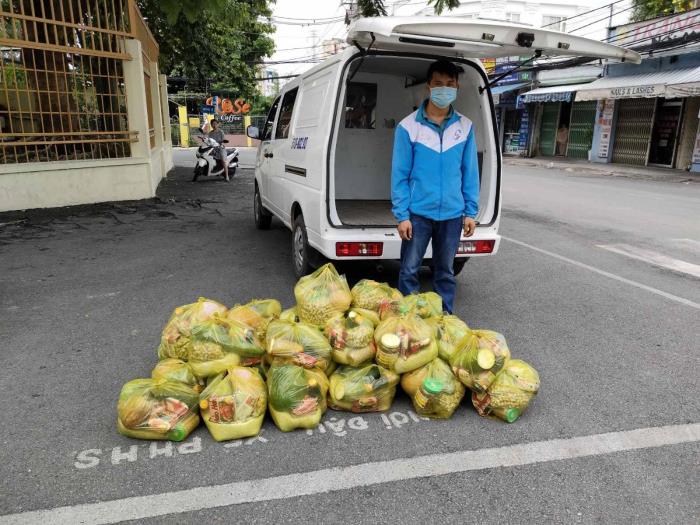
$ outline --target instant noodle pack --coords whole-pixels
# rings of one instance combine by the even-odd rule
[[[479,415],[514,423],[540,389],[538,372],[524,361],[513,359],[503,334],[487,330],[474,330],[456,316],[442,313],[440,296],[432,292],[403,297],[399,291],[386,284],[363,278],[351,289],[332,264],[327,264],[299,280],[295,287],[296,306],[284,310],[275,299],[255,300],[229,309],[217,301],[201,298],[195,303],[175,308],[163,331],[151,378],[131,380],[123,386],[118,399],[117,431],[132,438],[182,441],[203,421],[214,439],[222,441],[258,435],[267,411],[280,431],[316,428],[327,409],[358,413],[388,411],[399,385],[410,398],[418,415],[434,419],[450,418],[467,393]]]

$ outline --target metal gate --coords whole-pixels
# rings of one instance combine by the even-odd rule
[[[656,99],[640,99],[621,99],[618,104],[618,113],[614,141],[612,162],[636,165],[646,165],[649,143],[653,122]]]
[[[571,113],[568,144],[566,156],[570,158],[584,159],[588,159],[588,153],[591,148],[596,114],[597,101],[588,101],[586,102],[577,102],[573,103]]]
[[[544,156],[554,156],[555,152],[557,127],[558,123],[561,103],[544,103],[540,129],[540,154]]]

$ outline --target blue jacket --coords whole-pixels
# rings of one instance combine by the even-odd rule
[[[397,127],[395,134],[392,164],[392,211],[397,221],[407,220],[413,214],[440,221],[464,216],[475,218],[478,212],[479,194],[479,176],[476,141],[472,123],[469,119],[453,110],[440,127],[426,119],[423,106],[402,120]]]

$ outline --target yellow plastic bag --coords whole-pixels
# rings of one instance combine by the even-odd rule
[[[196,391],[181,382],[161,379],[136,379],[125,384],[120,393],[117,410],[118,414],[117,426],[119,433],[129,437],[140,439],[182,441],[199,425],[198,406],[198,395]]]
[[[401,299],[383,303],[380,308],[380,318],[383,320],[389,317],[401,315],[401,311],[412,310],[419,316],[424,319],[442,315],[442,299],[436,292],[427,292],[408,295]]]
[[[178,381],[184,383],[198,392],[202,389],[200,382],[195,376],[189,363],[180,359],[168,358],[158,362],[152,371],[151,376],[154,380],[162,379],[172,381]]]
[[[331,360],[331,348],[329,342],[322,333],[315,327],[302,322],[296,323],[291,321],[275,320],[268,326],[266,342],[268,361],[271,365],[292,364],[308,368],[318,368],[323,371],[327,370]]]
[[[330,318],[343,313],[349,309],[352,300],[352,296],[345,277],[339,275],[333,264],[327,263],[311,274],[303,277],[298,281],[294,289],[297,305],[297,313],[301,321],[318,327],[322,329]]]
[[[470,334],[470,329],[464,322],[455,315],[447,314],[436,317],[430,317],[425,321],[435,330],[439,352],[439,357],[445,361],[449,360],[457,348],[457,344]]]
[[[325,374],[318,369],[307,369],[293,365],[272,366],[268,373],[269,410],[274,422],[280,430],[287,432],[299,428],[313,429],[317,427],[326,408],[326,396],[328,389],[328,381]]]
[[[282,311],[279,318],[282,320],[295,322],[299,322],[300,320],[297,314],[297,310],[296,306],[289,308]]]
[[[217,376],[200,395],[199,400],[202,417],[213,438],[217,441],[237,439],[254,436],[258,434],[263,423],[267,406],[267,388],[257,369],[245,367],[232,367],[225,373]]]
[[[376,349],[373,338],[375,326],[373,322],[353,309],[345,315],[336,316],[327,322],[325,332],[331,346],[333,360],[337,363],[354,366],[359,366],[370,361],[375,357]]]
[[[529,364],[521,360],[511,358],[498,374],[485,393],[472,393],[472,403],[480,415],[496,418],[512,423],[523,413],[539,389],[540,381],[537,371]]]
[[[192,327],[198,323],[212,318],[215,314],[222,316],[227,313],[227,308],[219,302],[200,297],[196,303],[181,306],[175,309],[163,331],[158,352],[159,359],[171,358],[186,359],[190,348],[190,334]]]
[[[382,283],[369,279],[362,279],[352,288],[351,292],[353,301],[352,306],[356,308],[371,310],[378,313],[382,304],[400,300],[403,296],[397,289],[393,288],[386,283]]]
[[[256,331],[256,335],[261,341],[265,340],[267,325],[273,320],[279,318],[282,310],[279,301],[272,299],[265,299],[261,300],[255,300],[243,305],[238,305],[229,310],[226,318],[231,319],[251,327]]]
[[[329,401],[329,407],[336,410],[342,410],[357,413],[385,411],[389,409],[394,398],[399,378],[398,374],[374,364],[370,364],[362,367],[341,366],[330,378]]]
[[[416,369],[426,364],[438,356],[438,347],[434,337],[434,331],[425,321],[411,311],[398,316],[392,316],[381,322],[375,331],[375,342],[377,347],[376,362],[381,366],[402,374]]]
[[[465,393],[465,388],[455,377],[448,363],[437,357],[425,366],[403,375],[401,379],[402,388],[411,398],[416,411],[419,415],[433,419],[445,419],[450,418],[460,403]]]
[[[474,392],[483,393],[495,379],[496,375],[506,364],[510,358],[510,352],[503,335],[497,332],[485,330],[472,330],[470,334],[461,341],[450,359],[450,364],[454,373],[463,384]]]
[[[191,330],[191,348],[188,355],[188,360],[195,375],[200,378],[215,376],[225,371],[232,366],[253,366],[260,362],[265,352],[263,342],[257,339],[254,328],[223,317],[214,316],[213,318],[198,324]]]

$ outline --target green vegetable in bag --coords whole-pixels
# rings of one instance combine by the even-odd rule
[[[403,296],[397,289],[393,288],[386,283],[382,283],[369,279],[362,279],[352,288],[351,292],[353,301],[352,306],[356,308],[371,310],[378,313],[382,304],[400,300]]]
[[[302,322],[297,323],[280,319],[270,323],[267,332],[266,345],[268,360],[271,365],[292,364],[308,368],[316,367],[325,372],[331,361],[331,346],[323,334],[315,327]]]
[[[538,392],[540,385],[539,375],[535,369],[524,361],[516,359],[510,359],[495,378],[485,393],[473,392],[472,397],[472,403],[480,415],[500,419],[510,423],[514,422],[525,410],[532,399]]]
[[[485,330],[472,330],[470,334],[459,343],[450,360],[450,364],[455,375],[465,386],[478,393],[483,393],[495,379],[496,375],[506,364],[510,358],[510,352],[503,335],[497,332]]]
[[[393,400],[399,380],[398,374],[374,364],[370,364],[362,367],[341,366],[330,378],[329,403],[330,408],[337,410],[343,410],[357,413],[385,411],[389,409]]]
[[[299,428],[313,429],[317,427],[326,408],[326,396],[328,388],[328,381],[324,373],[317,369],[307,369],[293,365],[272,366],[268,373],[269,409],[274,422],[280,430],[286,432]]]
[[[163,331],[158,352],[159,359],[173,358],[186,359],[190,348],[190,335],[192,327],[201,322],[210,319],[215,315],[224,316],[228,309],[222,304],[212,300],[200,297],[196,303],[181,306],[175,309]]]
[[[348,310],[353,299],[345,277],[339,275],[333,264],[327,263],[311,274],[303,277],[298,281],[294,289],[297,305],[297,312],[300,320],[322,329],[329,319]]]
[[[380,309],[380,318],[383,320],[389,317],[401,315],[402,310],[412,310],[419,316],[424,319],[442,315],[442,299],[436,292],[426,292],[408,295],[399,300],[383,303]]]
[[[445,314],[437,317],[430,317],[425,321],[435,330],[439,352],[439,357],[447,362],[455,352],[458,343],[464,339],[470,332],[469,326],[456,316],[449,314]]]
[[[347,314],[334,317],[326,324],[325,334],[329,341],[332,349],[332,356],[335,361],[342,364],[357,366],[372,360],[376,352],[375,344],[373,339],[374,331],[374,322],[352,309]]]
[[[440,358],[436,358],[425,366],[403,375],[401,379],[402,389],[411,397],[415,410],[419,415],[433,419],[445,419],[450,418],[458,406],[465,394],[465,388],[455,377],[449,365]]]

